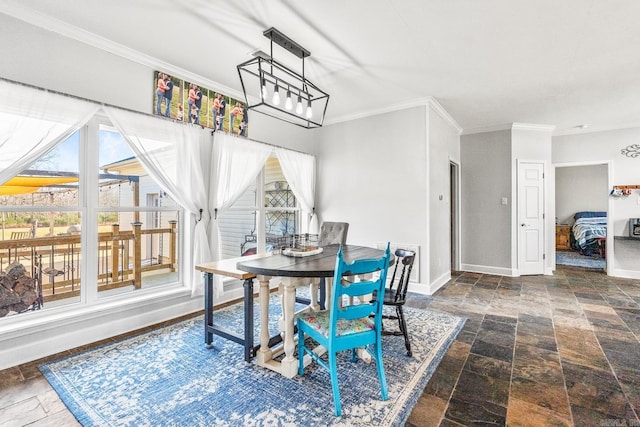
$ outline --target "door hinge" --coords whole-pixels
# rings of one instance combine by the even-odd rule
[[[543,220],[544,219],[547,217],[545,215],[547,214],[543,213],[542,216]]]
[[[543,260],[547,259],[546,258],[546,254],[543,254]]]

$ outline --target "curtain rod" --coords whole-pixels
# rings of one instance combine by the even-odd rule
[[[276,148],[280,148],[294,152],[315,157],[317,157],[313,154],[307,153],[297,150],[285,147],[280,146],[251,138],[237,135],[231,132],[222,131],[223,133],[242,140],[246,140],[265,145]],[[216,130],[211,130],[211,135],[214,135],[216,132]]]
[[[184,123],[184,122],[150,113],[147,113],[132,109],[107,103],[97,101],[83,97],[49,89],[38,86],[0,77],[0,81],[4,81],[12,84],[16,84],[21,86],[43,91],[88,102],[99,105],[122,110],[146,116],[164,120],[168,120],[185,125],[192,125],[189,123]],[[295,152],[315,157],[315,155],[269,143],[246,137],[240,137],[231,132],[224,132],[223,132],[235,137],[270,146],[276,148],[283,148]],[[215,130],[211,130],[211,135],[214,135]],[[201,125],[197,125],[204,129],[206,128]]]

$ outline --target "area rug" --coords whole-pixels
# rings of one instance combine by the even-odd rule
[[[606,260],[598,256],[591,257],[583,255],[575,251],[556,251],[556,264],[563,265],[604,270],[606,267]]]
[[[343,412],[341,417],[334,417],[330,377],[327,372],[315,364],[307,368],[304,376],[291,379],[244,361],[242,346],[215,336],[213,349],[207,349],[204,344],[203,317],[198,317],[41,365],[41,371],[79,422],[85,426],[396,426],[403,425],[435,369],[464,323],[464,319],[439,312],[406,308],[407,323],[411,334],[413,357],[406,356],[403,337],[383,336],[383,357],[390,399],[382,402],[375,363],[350,362],[350,352],[343,352],[340,357],[338,374]],[[236,305],[214,312],[215,321],[240,332],[242,328],[241,306]],[[270,329],[276,329],[278,313],[274,311]]]

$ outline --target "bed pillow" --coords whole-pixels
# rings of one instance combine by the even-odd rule
[[[607,216],[607,212],[595,211],[585,211],[581,212],[577,212],[574,216],[574,219],[577,220],[583,218],[605,217]]]

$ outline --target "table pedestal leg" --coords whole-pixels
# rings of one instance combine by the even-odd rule
[[[284,302],[283,306],[284,320],[284,348],[285,356],[281,363],[281,374],[288,378],[292,378],[297,375],[298,365],[298,360],[294,357],[295,347],[294,331],[295,311],[295,296],[296,278],[283,278],[284,290]]]

